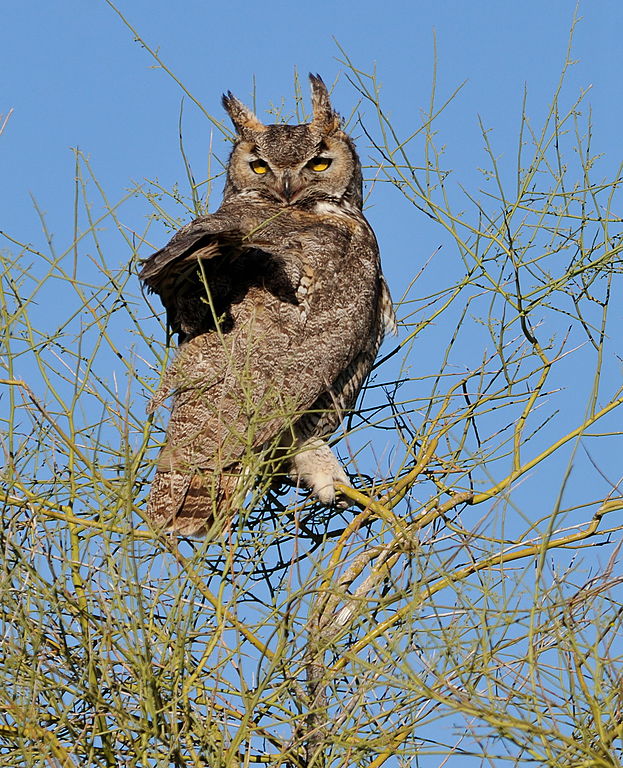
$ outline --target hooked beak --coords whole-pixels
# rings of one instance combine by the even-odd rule
[[[298,191],[298,186],[293,186],[291,178],[289,172],[285,171],[282,177],[282,183],[280,192],[282,197],[285,202],[290,203],[295,195]]]

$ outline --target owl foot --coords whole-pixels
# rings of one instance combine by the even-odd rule
[[[297,483],[309,488],[322,504],[329,506],[336,504],[343,508],[349,507],[349,502],[336,496],[336,483],[349,485],[349,479],[330,448],[323,440],[315,438],[302,442],[298,447],[298,451],[291,460],[290,478]]]

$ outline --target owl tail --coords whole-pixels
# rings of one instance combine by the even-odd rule
[[[147,513],[154,525],[166,531],[177,533],[182,536],[217,536],[231,520],[240,505],[239,490],[241,475],[233,469],[228,473],[216,474],[184,473],[173,470],[169,471],[157,471],[152,484],[147,505]]]

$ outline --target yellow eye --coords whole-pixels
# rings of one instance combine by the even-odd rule
[[[256,159],[258,160],[251,161],[250,164],[251,169],[257,174],[261,175],[266,173],[268,170],[268,165],[264,160]]]
[[[330,158],[322,157],[318,156],[309,161],[308,166],[312,170],[316,172],[321,172],[326,170],[330,166],[332,161]]]

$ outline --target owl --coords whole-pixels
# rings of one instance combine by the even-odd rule
[[[166,436],[148,498],[147,513],[156,525],[189,537],[223,529],[240,508],[258,476],[287,479],[306,488],[324,505],[336,504],[336,484],[349,481],[326,441],[355,403],[387,329],[394,330],[394,316],[388,288],[382,274],[376,237],[362,212],[362,170],[353,141],[344,131],[321,77],[310,75],[313,115],[310,124],[266,124],[229,92],[222,101],[237,133],[228,164],[222,204],[215,213],[199,217],[182,228],[165,247],[146,259],[139,275],[144,284],[163,301],[169,329],[178,336],[179,348],[147,410],[152,411],[172,395],[172,406]]]

